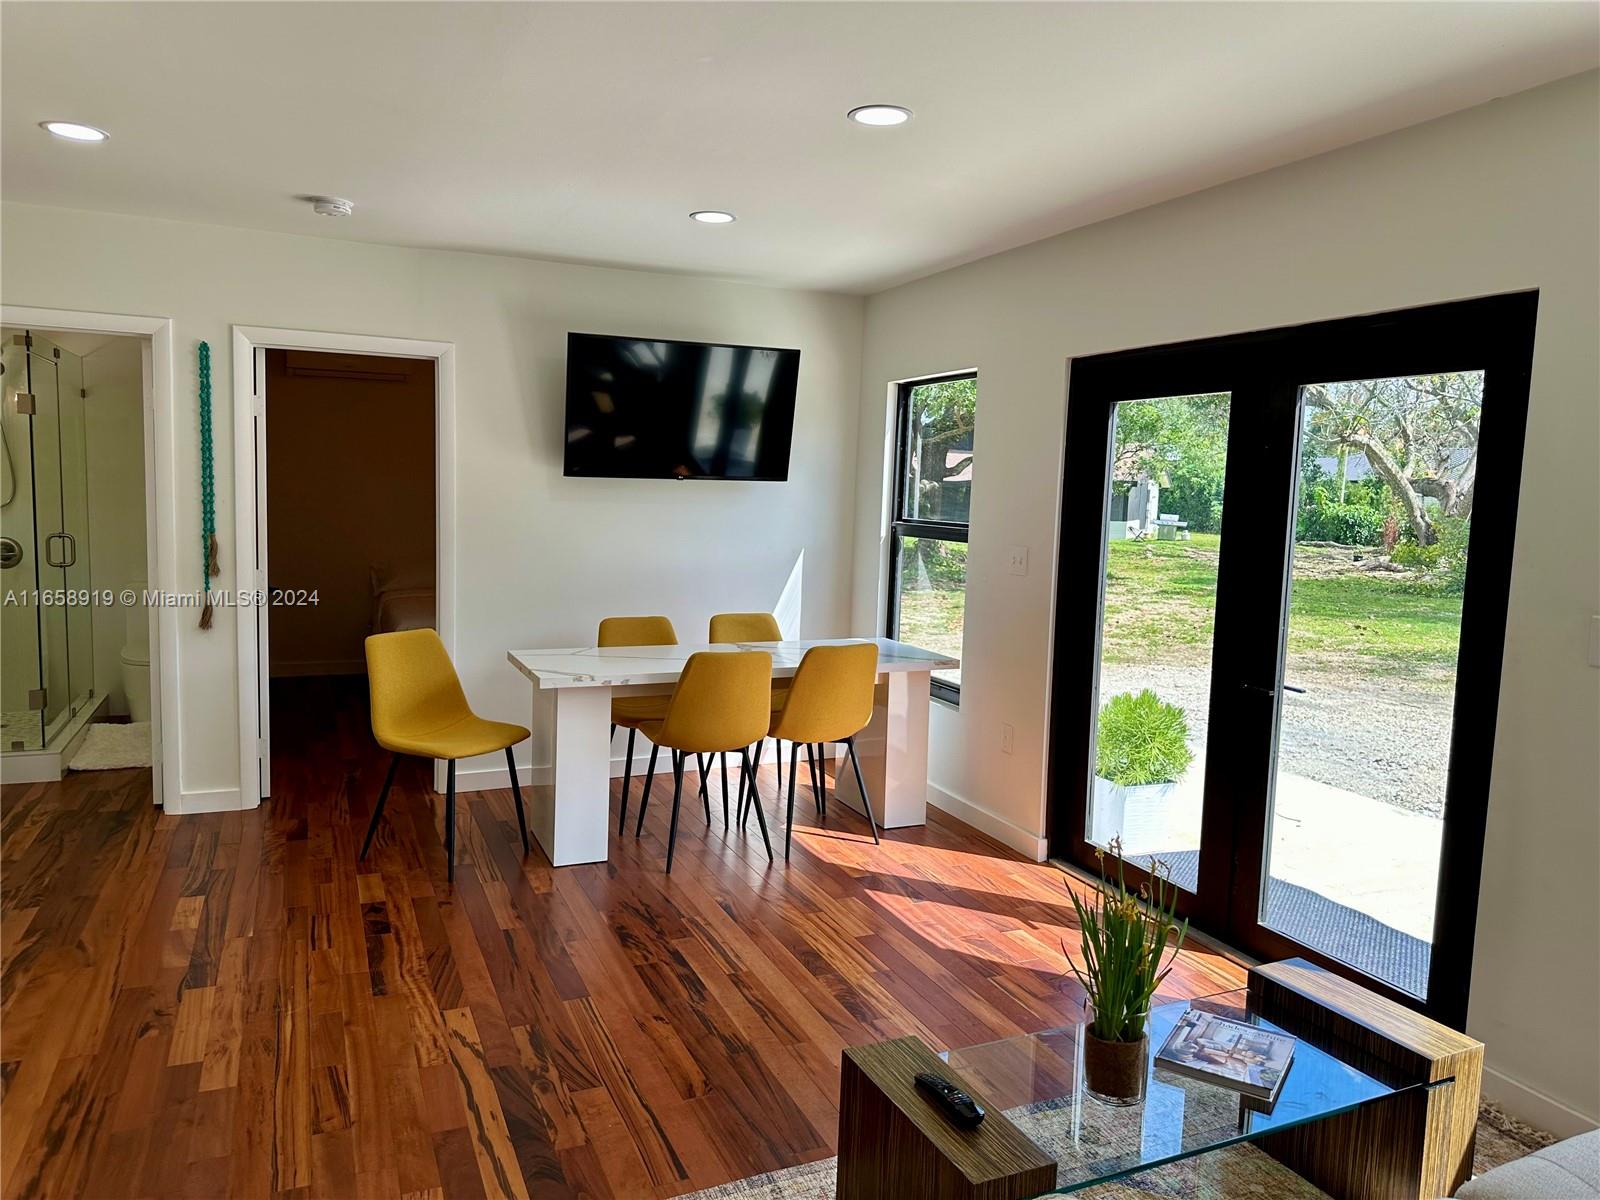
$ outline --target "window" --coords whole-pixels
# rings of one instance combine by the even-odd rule
[[[886,636],[960,657],[962,650],[977,384],[976,375],[969,373],[900,383],[896,404],[895,484],[890,526],[890,568]],[[933,672],[931,687],[933,696],[953,704],[959,701],[960,669]]]

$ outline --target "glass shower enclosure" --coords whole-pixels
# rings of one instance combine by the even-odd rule
[[[43,750],[94,697],[92,610],[87,600],[90,589],[87,452],[82,359],[36,331],[3,329],[0,420],[0,572],[0,644],[0,751]]]

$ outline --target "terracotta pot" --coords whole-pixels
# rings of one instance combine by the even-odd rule
[[[1149,1040],[1147,1036],[1134,1042],[1108,1041],[1100,1038],[1085,1029],[1083,1050],[1085,1083],[1089,1093],[1097,1099],[1110,1105],[1125,1106],[1141,1102],[1145,1094]]]

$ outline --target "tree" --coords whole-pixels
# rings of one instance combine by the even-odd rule
[[[1308,445],[1326,451],[1359,450],[1401,504],[1418,545],[1429,546],[1438,540],[1437,518],[1470,518],[1474,495],[1483,380],[1482,373],[1456,373],[1311,385],[1302,390],[1308,410]]]
[[[972,377],[920,385],[913,390],[911,418],[912,425],[911,486],[914,490],[917,514],[928,520],[967,520],[965,495],[959,511],[951,511],[946,502],[955,499],[943,486],[964,473],[973,466],[972,444],[977,396],[977,381]]]
[[[1149,476],[1163,488],[1162,511],[1177,512],[1196,531],[1214,531],[1220,527],[1225,468],[1229,396],[1222,393],[1125,402],[1118,405],[1113,440],[1113,477],[1124,481]]]

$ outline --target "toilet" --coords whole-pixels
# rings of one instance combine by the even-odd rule
[[[142,601],[128,607],[125,616],[126,623],[124,644],[120,653],[121,679],[132,722],[150,722],[151,715],[150,658],[147,609],[142,602],[144,587],[142,581],[134,585],[134,591]]]

